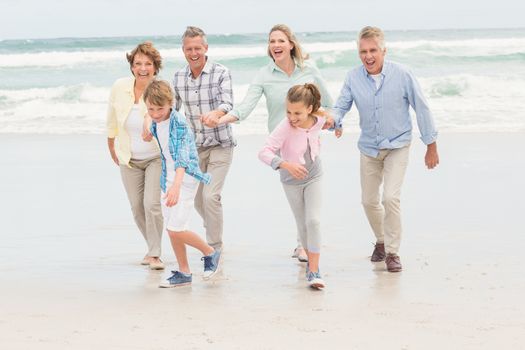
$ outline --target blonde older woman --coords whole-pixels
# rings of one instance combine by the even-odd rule
[[[120,79],[115,82],[111,90],[107,116],[107,143],[112,160],[120,169],[122,179],[131,207],[134,219],[147,244],[148,251],[140,264],[147,265],[152,269],[163,269],[164,265],[160,259],[163,224],[160,202],[160,183],[161,165],[160,152],[156,143],[152,142],[147,142],[142,139],[143,122],[147,112],[142,96],[148,84],[155,78],[162,66],[162,61],[159,53],[149,41],[140,44],[126,56],[133,76]]]

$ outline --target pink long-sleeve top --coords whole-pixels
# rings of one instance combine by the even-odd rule
[[[282,161],[286,161],[296,163],[305,164],[304,154],[307,150],[308,145],[310,145],[310,149],[312,161],[314,161],[319,154],[320,148],[320,132],[325,122],[325,117],[317,117],[317,121],[309,130],[291,126],[287,118],[283,120],[269,136],[266,141],[264,148],[259,153],[259,159],[276,170]],[[280,149],[280,157],[276,154]]]

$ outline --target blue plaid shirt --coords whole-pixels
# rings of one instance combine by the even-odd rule
[[[394,62],[384,61],[379,89],[377,88],[374,80],[362,65],[350,71],[347,76],[338,99],[333,109],[336,127],[341,127],[341,123],[344,116],[351,108],[354,102],[359,112],[361,133],[358,144],[360,151],[366,155],[376,158],[381,149],[393,149],[400,148],[409,144],[411,140],[412,126],[411,117],[408,110],[410,106],[414,109],[418,126],[421,136],[421,140],[427,145],[436,141],[437,133],[432,116],[425,98],[421,89],[413,74],[403,66]]]
[[[182,167],[186,173],[192,176],[199,181],[209,185],[211,179],[210,175],[202,172],[199,166],[199,160],[192,132],[189,132],[185,117],[173,109],[170,115],[169,132],[169,146],[170,154],[174,162],[175,169]],[[165,153],[161,151],[162,165],[162,170],[160,182],[162,191],[166,193],[166,177],[167,175]],[[151,126],[151,131],[161,148],[157,133],[157,123],[153,122]]]

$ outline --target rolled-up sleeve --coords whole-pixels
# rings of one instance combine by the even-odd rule
[[[438,133],[435,127],[434,120],[427,102],[420,86],[414,75],[409,70],[406,74],[406,78],[408,89],[408,94],[407,94],[409,103],[415,111],[417,124],[421,135],[420,138],[425,145],[436,142]]]
[[[175,126],[170,131],[170,142],[172,146],[173,152],[172,156],[174,161],[174,165],[175,169],[180,168],[188,168],[190,161],[190,150],[192,139],[189,134],[189,131],[185,121],[182,120],[182,118],[178,118],[175,122]]]
[[[218,97],[219,103],[218,109],[226,113],[228,113],[232,110],[233,106],[233,93],[231,75],[229,71],[225,70],[221,75],[219,82],[219,92]]]
[[[116,89],[115,85],[111,89],[110,95],[108,103],[107,113],[106,120],[106,129],[108,138],[115,138],[118,134],[118,126],[116,113],[114,104]]]

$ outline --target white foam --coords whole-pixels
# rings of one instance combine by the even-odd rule
[[[419,80],[429,103],[439,130],[448,132],[507,131],[525,131],[525,119],[522,114],[525,109],[525,82],[517,77],[492,77],[464,74],[456,75],[420,78]],[[0,133],[37,133],[68,134],[89,133],[100,134],[104,133],[107,104],[110,86],[100,87],[86,84],[49,88],[37,88],[22,90],[0,90]],[[234,126],[236,134],[267,134],[267,114],[264,96],[248,119]],[[358,123],[359,119],[355,106],[345,118],[344,128],[353,132],[359,131]],[[235,101],[240,103],[247,91],[248,84],[234,85]],[[343,81],[328,81],[328,90],[333,98],[337,98]],[[454,87],[454,94],[443,94],[442,91],[450,88]]]
[[[387,47],[399,53],[411,54],[414,49],[419,48],[432,55],[466,56],[493,55],[505,55],[525,52],[525,38],[505,38],[503,39],[482,39],[435,41],[429,40],[395,41],[387,42]],[[16,54],[0,54],[0,67],[56,67],[94,64],[99,62],[107,63],[125,60],[125,51],[114,50],[104,51],[58,51]],[[266,56],[266,45],[231,46],[210,46],[209,55],[217,59],[232,58],[261,57]],[[303,44],[305,51],[309,53],[336,53],[356,49],[355,41],[351,40],[343,42],[319,42]],[[176,59],[184,60],[184,58],[180,47],[158,49],[165,60]],[[330,58],[325,58],[328,64]]]

